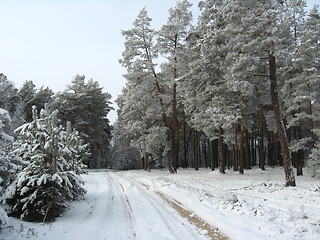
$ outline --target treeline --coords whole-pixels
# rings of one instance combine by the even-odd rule
[[[66,88],[63,92],[54,93],[49,87],[41,87],[37,89],[34,83],[30,80],[25,82],[20,89],[16,88],[14,84],[2,73],[0,73],[0,108],[7,111],[11,119],[11,123],[5,125],[3,130],[10,136],[15,136],[14,130],[25,123],[33,122],[32,107],[35,106],[38,114],[44,109],[46,104],[50,112],[57,110],[57,116],[61,125],[66,126],[68,121],[71,123],[71,127],[79,132],[81,138],[85,143],[89,145],[88,155],[84,163],[90,168],[97,168],[106,167],[106,160],[110,153],[111,129],[110,123],[107,117],[108,113],[112,109],[110,100],[112,96],[108,93],[104,93],[98,82],[91,80],[85,80],[85,76],[77,75]]]
[[[183,0],[170,10],[168,20],[159,30],[153,29],[146,9],[142,9],[133,24],[133,28],[123,31],[125,46],[120,62],[126,70],[125,76],[127,83],[117,101],[119,106],[118,121],[115,126],[114,142],[120,152],[132,151],[134,161],[139,161],[139,153],[143,162],[143,168],[147,169],[155,165],[168,167],[170,172],[175,173],[179,167],[206,167],[217,168],[224,174],[226,167],[242,173],[253,166],[258,166],[263,169],[267,166],[284,165],[287,186],[295,186],[293,167],[297,169],[297,175],[303,175],[303,167],[308,165],[312,175],[319,176],[320,163],[319,142],[320,56],[320,18],[317,6],[306,12],[306,1],[289,0],[285,1],[249,1],[235,0],[231,1],[207,0],[199,2],[200,15],[195,26],[192,25],[191,3]],[[122,162],[120,158],[118,164],[123,168],[133,167],[133,161]]]

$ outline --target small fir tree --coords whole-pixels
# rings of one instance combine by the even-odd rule
[[[40,118],[37,117],[37,112],[36,107],[33,107],[33,121],[23,125],[15,131],[19,134],[18,138],[19,148],[18,154],[25,160],[30,161],[30,164],[22,170],[15,181],[9,186],[4,195],[5,202],[12,206],[12,215],[28,221],[44,221],[42,222],[52,221],[64,211],[68,206],[67,201],[80,199],[85,193],[85,189],[82,186],[83,182],[81,180],[72,169],[76,169],[72,166],[71,162],[76,156],[77,152],[67,144],[67,133],[62,127],[57,124],[57,110],[50,114],[48,110],[42,110],[40,114]]]

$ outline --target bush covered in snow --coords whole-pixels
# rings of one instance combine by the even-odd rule
[[[22,125],[15,131],[19,133],[18,140],[19,147],[17,153],[23,160],[31,163],[21,171],[16,180],[7,188],[3,197],[4,201],[12,207],[12,215],[28,221],[52,221],[64,211],[68,206],[67,201],[80,199],[86,192],[82,185],[83,183],[80,178],[76,173],[81,173],[83,166],[80,161],[78,152],[82,146],[75,148],[70,139],[78,136],[66,130],[61,126],[58,126],[57,111],[50,114],[48,110],[42,110],[39,120],[35,108],[33,108],[33,122]],[[77,144],[81,143],[80,139],[74,140]]]

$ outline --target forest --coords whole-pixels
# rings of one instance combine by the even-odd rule
[[[196,170],[202,167],[217,169],[223,174],[227,168],[242,173],[247,169],[257,166],[263,169],[267,166],[284,166],[287,186],[295,186],[294,167],[297,175],[303,175],[303,168],[307,165],[313,176],[319,176],[319,101],[320,65],[319,36],[320,20],[317,5],[307,13],[305,1],[208,1],[199,2],[200,14],[197,22],[194,26],[189,1],[182,1],[169,11],[168,21],[159,29],[152,29],[152,19],[148,16],[147,9],[142,9],[134,22],[132,28],[121,32],[125,38],[125,47],[120,62],[126,70],[126,85],[117,101],[119,106],[118,120],[114,127],[114,146],[127,157],[121,156],[116,163],[121,168],[131,168],[134,163],[128,154],[135,151],[137,157],[142,156],[144,169],[166,166],[174,174],[178,168],[194,167]]]
[[[108,168],[117,170],[167,168],[170,173],[178,173],[180,168],[206,168],[224,173],[228,168],[243,175],[246,169],[258,167],[264,170],[266,166],[283,166],[286,186],[296,186],[295,176],[303,175],[306,168],[312,177],[320,177],[320,18],[318,5],[306,12],[306,2],[301,0],[274,1],[207,0],[199,2],[200,14],[196,22],[190,10],[191,4],[186,0],[182,0],[169,10],[168,21],[159,29],[154,29],[146,8],[142,9],[135,20],[131,29],[123,30],[124,50],[119,62],[125,70],[126,84],[116,101],[118,108],[118,119],[112,126],[107,115],[112,110],[110,93],[104,93],[98,82],[77,74],[63,92],[55,93],[47,87],[37,88],[31,80],[26,81],[19,90],[4,73],[0,73],[0,193],[4,201],[12,207],[14,216],[31,221],[52,221],[68,206],[66,202],[80,199],[86,193],[79,175],[90,169]],[[42,200],[47,197],[51,207],[44,206]],[[6,221],[0,218],[0,224]]]

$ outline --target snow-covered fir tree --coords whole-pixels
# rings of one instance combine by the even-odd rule
[[[58,126],[57,111],[50,113],[48,109],[42,110],[39,119],[36,108],[34,105],[33,110],[33,121],[23,125],[17,129],[19,148],[17,154],[24,160],[31,163],[21,171],[14,182],[7,188],[3,198],[6,203],[12,206],[12,215],[28,221],[52,221],[62,213],[66,209],[68,205],[67,201],[76,200],[82,197],[86,192],[82,185],[83,183],[80,177],[75,173],[73,164],[79,162],[72,160],[77,158],[75,150],[70,147],[67,142],[68,134],[60,124]],[[81,141],[77,140],[78,144]]]
[[[34,102],[33,100],[36,94],[36,87],[32,80],[28,80],[30,81],[25,81],[21,88],[19,89],[18,96],[20,97],[22,104],[22,109],[26,122],[31,122],[32,120],[32,107]]]

